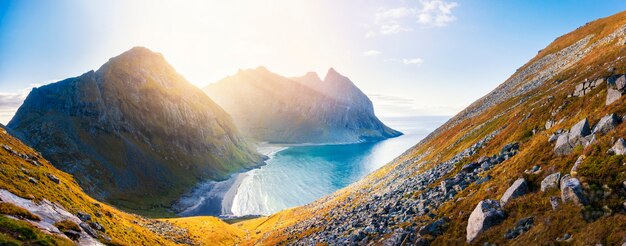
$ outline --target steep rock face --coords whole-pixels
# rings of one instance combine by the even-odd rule
[[[258,68],[240,71],[236,74],[210,85],[205,88],[206,93],[228,112],[233,116],[235,122],[244,134],[258,141],[285,143],[334,143],[357,142],[384,139],[402,134],[384,125],[375,115],[371,101],[347,78],[331,69],[323,82],[314,72],[298,78],[287,78],[273,73],[262,67]]]
[[[13,133],[25,142],[39,150],[59,168],[75,175],[82,187],[91,195],[130,209],[148,209],[167,206],[181,194],[202,179],[220,179],[235,171],[252,167],[261,161],[261,156],[254,152],[239,135],[229,116],[200,90],[190,84],[169,65],[161,55],[144,48],[136,47],[110,60],[95,72],[91,71],[77,77],[33,89],[8,126]]]

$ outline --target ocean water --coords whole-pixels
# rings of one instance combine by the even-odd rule
[[[381,118],[383,122],[389,126],[404,133],[402,136],[373,143],[347,144],[339,145],[295,146],[288,147],[276,145],[259,147],[259,151],[271,157],[265,166],[244,173],[233,175],[230,179],[219,182],[207,182],[202,184],[189,195],[179,201],[180,214],[185,216],[204,215],[236,216],[259,215],[268,215],[284,209],[309,203],[325,195],[330,194],[351,184],[386,164],[417,143],[435,129],[446,121],[448,117],[421,116],[423,117],[414,117]]]
[[[302,146],[275,149],[271,150],[270,158],[265,166],[248,172],[241,182],[233,199],[230,215],[238,216],[271,214],[287,208],[306,204],[349,185],[386,164],[417,143],[435,129],[446,121],[449,117],[401,117],[382,119],[387,125],[404,133],[402,136],[374,143],[338,145]]]

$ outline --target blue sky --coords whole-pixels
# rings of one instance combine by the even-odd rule
[[[391,0],[336,1],[328,0],[293,1],[285,0],[237,1],[90,1],[0,0],[0,122],[6,123],[31,87],[56,81],[96,69],[110,58],[138,44],[163,53],[170,63],[193,84],[204,86],[236,72],[240,68],[250,68],[262,65],[275,72],[289,76],[301,75],[308,71],[316,71],[323,77],[329,66],[349,77],[372,98],[379,115],[450,115],[457,112],[501,83],[517,69],[557,37],[571,31],[587,22],[626,10],[626,1],[607,0],[549,1],[530,0],[522,1],[483,0],[479,1],[451,0]]]

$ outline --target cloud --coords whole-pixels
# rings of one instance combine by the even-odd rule
[[[21,105],[32,88],[38,85],[31,85],[31,87],[26,88],[18,92],[14,93],[0,93],[0,123],[7,124],[17,111],[17,110]]]
[[[382,60],[385,62],[400,63],[406,65],[410,65],[421,66],[423,63],[424,62],[422,58],[405,58],[401,59],[389,58],[390,59],[386,59]]]
[[[404,58],[406,59],[402,59],[402,63],[406,65],[415,65],[419,66],[420,65],[424,62],[423,61],[421,58],[409,58],[411,59]]]
[[[454,2],[448,2],[441,0],[420,0],[421,7],[419,12],[417,15],[417,22],[424,25],[444,26],[456,20],[456,18],[451,11],[458,6],[458,3]]]
[[[415,23],[419,24],[422,26],[431,26],[442,27],[456,20],[456,18],[453,14],[452,10],[459,5],[455,2],[450,2],[442,0],[419,0],[420,7],[379,8],[375,14],[374,19],[374,28],[368,31],[364,37],[369,38],[381,35],[389,35],[411,31],[414,29],[410,26]]]
[[[381,52],[377,50],[369,50],[362,53],[364,54],[362,55],[367,56],[376,56],[381,54],[383,52]]]

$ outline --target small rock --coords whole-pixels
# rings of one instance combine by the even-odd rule
[[[567,233],[566,233],[561,237],[556,239],[557,242],[568,242],[572,240],[572,238],[571,234]]]
[[[501,207],[499,202],[495,200],[487,199],[486,200],[480,201],[470,215],[468,221],[467,230],[467,234],[466,239],[468,243],[475,239],[478,235],[489,228],[502,222],[505,218],[505,214]]]
[[[555,125],[555,121],[551,120],[548,120],[547,122],[546,120],[545,127],[546,130],[551,128]]]
[[[611,149],[613,154],[618,155],[622,155],[626,154],[626,140],[622,139],[624,138],[619,138],[615,143]]]
[[[523,178],[519,178],[521,179],[516,180],[505,192],[500,200],[502,206],[504,206],[509,200],[523,195],[527,193],[528,191],[528,186],[526,180]]]
[[[103,232],[105,232],[105,228],[100,224],[97,222],[89,222],[89,224],[93,229]]]
[[[64,234],[70,239],[74,241],[78,241],[79,240],[81,235],[80,233],[73,230],[67,230],[62,233]]]
[[[526,217],[517,222],[515,227],[514,228],[509,230],[504,234],[504,238],[508,240],[514,239],[523,233],[529,230],[533,226],[534,222],[534,221],[533,217]]]
[[[45,175],[49,178],[47,179],[49,179],[53,182],[57,184],[61,183],[60,182],[60,181],[55,175],[51,174],[50,175],[49,173]]]
[[[577,172],[577,170],[579,167],[583,162],[586,157],[585,155],[582,155],[577,158],[577,159],[570,171],[570,175],[572,176],[576,176]]]
[[[430,235],[437,236],[443,234],[443,233],[447,228],[449,223],[449,219],[446,217],[444,217],[434,222],[420,228],[418,232],[419,236]]]
[[[553,210],[556,210],[560,204],[559,199],[558,197],[552,196],[550,198],[550,203]]]
[[[80,223],[80,225],[81,229],[91,236],[95,238],[98,238],[98,233],[92,228],[87,223],[83,222],[84,223]]]
[[[559,187],[559,183],[561,176],[562,175],[558,172],[556,173],[554,173],[547,176],[541,181],[541,186],[540,190],[543,192],[544,192],[550,189],[554,189]]]
[[[77,216],[81,221],[86,222],[91,220],[91,215],[88,214],[81,211],[78,211],[77,214]]]

